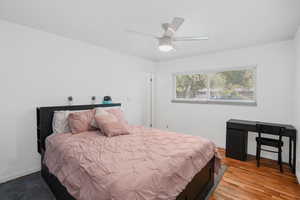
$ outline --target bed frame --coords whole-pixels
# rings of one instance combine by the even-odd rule
[[[92,109],[98,107],[112,107],[121,106],[121,103],[115,103],[113,104],[105,104],[83,105],[67,106],[45,107],[41,107],[37,108],[37,149],[41,156],[41,174],[43,178],[46,182],[54,194],[57,200],[75,200],[75,198],[70,195],[66,189],[54,175],[50,173],[46,165],[44,165],[42,161],[44,156],[45,150],[45,141],[46,137],[52,133],[52,122],[54,111],[69,110],[83,110]],[[179,195],[175,200],[201,200],[205,198],[210,190],[214,184],[214,162],[215,158],[212,158],[200,172],[196,174],[190,183],[186,187]]]

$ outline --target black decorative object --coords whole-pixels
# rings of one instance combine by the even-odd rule
[[[68,99],[68,104],[71,105],[73,104],[73,98],[74,97],[70,96],[66,99]]]
[[[103,104],[111,104],[112,102],[112,98],[109,96],[104,96],[103,100]]]
[[[96,98],[97,97],[93,96],[91,98],[91,103],[94,104],[96,103]]]

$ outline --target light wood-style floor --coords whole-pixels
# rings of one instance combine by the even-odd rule
[[[222,157],[222,162],[228,166],[228,168],[223,177],[217,188],[214,192],[210,200],[253,200],[257,199],[262,200],[300,200],[300,186],[297,181],[296,177],[291,172],[287,165],[284,168],[284,173],[280,173],[277,162],[267,159],[262,159],[260,168],[256,168],[256,162],[255,157],[251,157],[249,161],[245,162],[240,161],[228,158],[225,157],[224,149],[219,149],[220,154]]]

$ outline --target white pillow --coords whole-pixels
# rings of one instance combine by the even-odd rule
[[[70,113],[70,111],[55,111],[54,114],[52,122],[52,125],[53,133],[65,133],[70,132],[70,129],[68,123],[68,117]]]
[[[53,133],[66,133],[71,132],[71,131],[68,124],[68,117],[70,113],[78,112],[82,112],[87,110],[72,110],[74,111],[65,110],[63,111],[54,111],[54,114],[52,122],[52,127]]]

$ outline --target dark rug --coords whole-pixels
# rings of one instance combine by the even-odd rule
[[[0,199],[3,200],[55,200],[55,198],[51,191],[48,187],[47,185],[42,178],[40,172],[37,172],[8,182],[1,184],[0,185]]]
[[[8,182],[1,184],[0,185],[0,199],[3,200],[55,200],[55,198],[51,191],[40,175],[40,172],[37,172]],[[213,187],[207,196],[206,200],[207,199],[211,196],[213,192],[216,188],[227,168],[227,166],[223,165],[222,166],[218,175],[215,179],[215,183]]]

